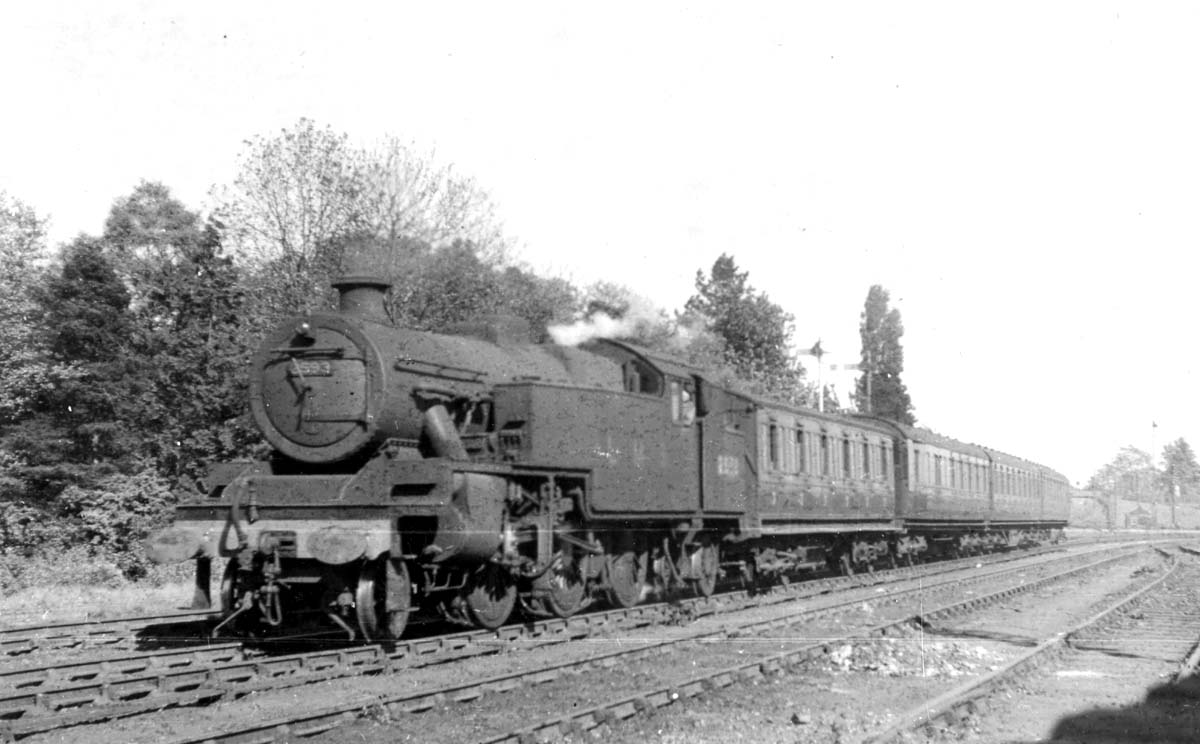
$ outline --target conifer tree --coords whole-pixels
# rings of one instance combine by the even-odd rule
[[[789,350],[793,318],[763,293],[756,290],[748,282],[748,272],[740,271],[732,256],[723,253],[713,265],[708,276],[698,270],[695,282],[697,293],[686,303],[685,312],[699,313],[709,321],[709,329],[724,341],[726,362],[743,378],[758,383],[762,392],[786,399],[793,399],[802,395],[803,371]]]
[[[873,285],[869,291],[860,320],[860,334],[862,345],[860,368],[863,372],[857,383],[854,397],[859,411],[878,415],[911,425],[915,423],[912,403],[906,388],[900,377],[903,370],[903,351],[900,341],[904,331],[899,311],[888,307],[890,295],[881,285]]]

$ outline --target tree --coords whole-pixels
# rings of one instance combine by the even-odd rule
[[[356,189],[351,220],[355,229],[389,243],[403,238],[440,246],[458,239],[468,241],[485,257],[501,258],[505,241],[490,198],[471,178],[456,174],[451,165],[438,163],[432,152],[421,152],[393,137],[388,137],[375,148],[354,151]]]
[[[233,185],[214,190],[214,217],[227,227],[224,238],[236,256],[240,256],[251,270],[250,283],[259,308],[251,314],[269,324],[276,317],[317,307],[325,298],[330,275],[335,272],[338,257],[329,255],[329,249],[340,245],[344,236],[353,230],[353,215],[360,188],[355,165],[355,156],[345,136],[302,117],[295,126],[270,137],[258,136],[246,141]]]
[[[904,333],[899,311],[888,307],[890,295],[881,285],[873,285],[868,293],[863,312],[860,317],[860,336],[862,344],[861,367],[863,374],[857,382],[854,397],[859,411],[870,413],[911,425],[915,423],[911,399],[900,377],[903,370],[903,350],[899,340]]]
[[[1126,446],[1121,449],[1112,461],[1093,474],[1088,484],[1088,489],[1117,494],[1121,499],[1139,501],[1154,501],[1162,474],[1153,466],[1153,459],[1149,453],[1132,446]]]
[[[163,183],[142,181],[137,185],[132,193],[115,201],[106,220],[103,239],[108,249],[122,256],[136,256],[149,260],[170,260],[181,247],[195,244],[201,236],[199,215],[188,209],[171,195],[170,191]]]
[[[303,118],[294,127],[273,136],[249,139],[233,185],[215,191],[216,217],[227,226],[226,241],[235,254],[247,259],[260,310],[255,316],[274,317],[323,307],[330,298],[325,289],[344,264],[343,246],[357,239],[371,238],[401,254],[383,259],[378,271],[387,277],[399,275],[398,267],[422,256],[406,256],[403,251],[467,242],[486,265],[493,266],[504,257],[505,242],[488,195],[470,179],[391,137],[372,150],[351,147],[347,136]]]
[[[65,456],[74,461],[93,462],[99,459],[121,459],[137,450],[132,445],[136,432],[120,424],[134,419],[126,414],[145,391],[129,346],[135,327],[129,310],[130,295],[105,254],[102,242],[82,235],[66,248],[61,273],[51,277],[34,294],[41,308],[50,359],[71,367],[74,373],[55,388],[43,392],[40,410],[65,432],[72,445]]]
[[[1181,498],[1183,502],[1193,502],[1200,501],[1200,466],[1193,450],[1184,438],[1180,438],[1164,446],[1163,457],[1165,465],[1163,476],[1165,488],[1172,490],[1178,485]]]
[[[230,227],[229,237],[235,249],[251,260],[265,264],[282,257],[299,270],[316,260],[319,248],[348,231],[353,208],[352,204],[358,193],[352,152],[345,135],[336,133],[329,127],[320,128],[311,120],[302,117],[296,125],[271,137],[258,136],[246,141],[237,176],[231,187],[217,191],[217,217]]]
[[[515,266],[506,266],[498,272],[498,310],[524,319],[529,323],[534,343],[548,340],[548,328],[573,316],[579,306],[578,291],[569,281],[561,278],[538,276],[526,268]]]
[[[708,277],[698,270],[695,281],[696,293],[685,304],[685,313],[694,313],[708,319],[707,327],[724,342],[725,361],[734,368],[739,376],[756,384],[760,392],[791,400],[801,398],[803,370],[789,351],[793,318],[765,295],[748,284],[748,272],[740,272],[732,256],[723,253],[714,263]]]
[[[438,249],[417,241],[405,241],[405,248],[390,251],[394,260],[390,271],[378,272],[391,278],[393,285],[388,304],[396,324],[423,330],[442,331],[451,325],[487,314],[504,314],[518,317],[528,321],[534,342],[545,338],[547,326],[572,315],[577,305],[575,288],[564,280],[543,278],[521,267],[509,265],[486,255],[473,242],[457,240]],[[348,266],[356,264],[347,257]]]
[[[34,293],[40,330],[48,358],[70,370],[40,393],[29,413],[2,434],[0,456],[12,478],[0,477],[0,532],[35,554],[50,537],[68,544],[87,543],[95,554],[110,556],[131,577],[144,569],[133,549],[152,525],[164,520],[174,499],[171,489],[212,461],[246,454],[256,439],[245,418],[245,369],[250,349],[241,319],[245,295],[232,260],[222,254],[219,223],[204,224],[161,184],[143,182],[127,197],[115,200],[102,239],[82,236],[63,250],[61,272],[47,275]],[[39,524],[54,525],[49,534],[38,529]]]
[[[37,321],[39,313],[38,307],[31,294],[31,289],[40,278],[37,264],[45,249],[44,243],[46,220],[25,204],[0,191],[0,337],[5,340],[0,346],[0,377],[5,381],[0,387],[0,424],[13,422],[29,414],[40,391],[53,386],[55,378],[65,370],[50,361]]]
[[[133,351],[146,363],[149,392],[141,401],[138,419],[156,423],[143,429],[147,437],[147,453],[153,456],[162,475],[174,479],[197,476],[212,462],[244,455],[258,440],[245,416],[248,362],[256,339],[241,320],[246,298],[238,272],[231,259],[222,253],[219,224],[211,223],[173,248],[172,260],[160,262],[140,275],[145,298],[136,315],[139,329]]]

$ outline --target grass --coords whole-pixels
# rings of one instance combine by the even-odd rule
[[[153,568],[148,576],[136,581],[127,580],[114,563],[88,554],[83,549],[72,549],[52,556],[24,557],[9,555],[0,556],[0,628],[158,614],[189,607],[192,597],[194,564],[189,562],[173,566]]]

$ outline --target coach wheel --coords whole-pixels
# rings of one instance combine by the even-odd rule
[[[695,587],[699,595],[710,598],[715,590],[720,567],[719,547],[705,543],[697,552],[693,559],[694,563]]]
[[[399,639],[405,630],[411,608],[412,588],[406,565],[401,561],[389,560],[386,555],[362,564],[355,594],[355,609],[359,627],[366,640]]]
[[[467,583],[463,597],[471,621],[479,627],[491,630],[501,627],[508,619],[515,605],[517,594],[516,584],[506,570],[495,564],[488,564],[475,571]]]
[[[613,605],[624,608],[634,607],[641,600],[645,585],[647,572],[647,556],[632,549],[628,549],[608,557],[607,569],[608,577],[608,597]]]

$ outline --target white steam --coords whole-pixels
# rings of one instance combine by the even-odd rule
[[[597,338],[613,338],[626,337],[634,333],[637,327],[636,321],[627,316],[618,320],[604,313],[597,313],[590,317],[568,324],[548,326],[547,331],[555,343],[564,346],[577,346]]]

